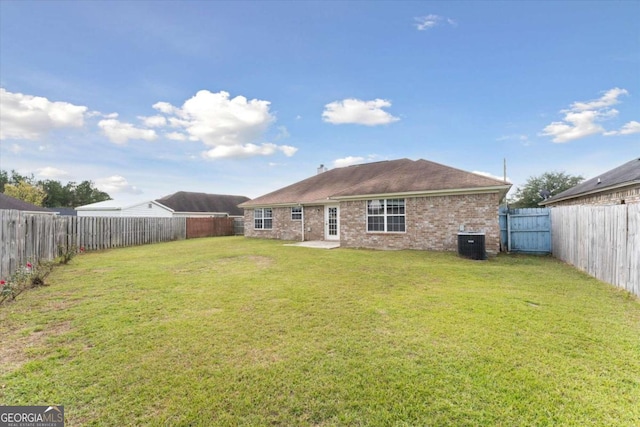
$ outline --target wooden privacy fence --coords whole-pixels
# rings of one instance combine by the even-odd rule
[[[501,246],[503,251],[514,252],[545,254],[551,252],[551,229],[549,208],[528,208],[510,209],[502,206],[499,211],[499,220],[501,235]]]
[[[35,263],[54,259],[62,252],[79,248],[83,248],[88,251],[146,244],[185,239],[186,235],[186,218],[109,217],[73,217],[33,214],[28,214],[13,210],[0,210],[0,279],[6,279],[27,262]]]
[[[551,214],[553,255],[601,280],[629,291],[640,296],[640,204],[630,204],[626,205],[596,206],[568,206],[551,208]]]
[[[226,217],[209,217],[205,218],[187,218],[186,227],[186,239],[205,237],[230,236],[234,234],[234,219]]]

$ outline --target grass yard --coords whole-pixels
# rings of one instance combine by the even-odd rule
[[[84,254],[49,275],[50,286],[23,293],[16,302],[0,307],[0,405],[65,405],[66,426],[88,425],[317,426],[517,426],[521,425],[640,426],[640,301],[624,291],[619,291],[549,257],[502,256],[483,262],[460,259],[455,254],[413,251],[325,250],[283,246],[282,242],[231,237],[192,240]]]

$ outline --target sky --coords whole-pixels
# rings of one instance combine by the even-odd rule
[[[116,200],[135,202],[155,199],[180,191],[241,195],[254,198],[314,175],[321,164],[330,169],[360,163],[406,158],[423,159],[500,178],[505,174],[515,189],[545,172],[564,172],[589,179],[640,156],[640,1],[432,1],[428,2],[268,1],[28,1],[0,0],[0,169],[63,182],[89,180]]]

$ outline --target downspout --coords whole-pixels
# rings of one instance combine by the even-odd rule
[[[302,232],[301,234],[302,240],[300,241],[304,242],[305,240],[305,225],[304,216],[305,218],[304,212],[304,208],[302,205],[298,205],[301,207],[301,216]]]

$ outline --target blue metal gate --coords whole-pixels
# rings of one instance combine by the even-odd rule
[[[510,209],[501,206],[499,213],[499,218],[501,234],[501,246],[503,251],[513,252],[536,253],[551,253],[551,222],[549,208],[532,208]]]

